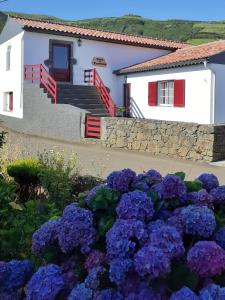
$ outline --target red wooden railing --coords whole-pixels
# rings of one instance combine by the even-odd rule
[[[100,117],[90,116],[92,115],[88,115],[86,116],[85,129],[85,136],[86,138],[90,137],[95,138],[101,138],[101,119]]]
[[[36,65],[25,65],[24,68],[24,80],[31,81],[32,81],[32,84],[35,81],[39,81],[44,87],[48,93],[53,99],[56,105],[57,101],[57,83],[49,73],[44,67],[42,64],[38,64]]]
[[[88,83],[96,87],[100,95],[101,99],[109,113],[111,117],[115,117],[116,113],[116,107],[113,100],[105,86],[103,82],[96,69],[90,69],[84,71],[84,79],[85,83]]]

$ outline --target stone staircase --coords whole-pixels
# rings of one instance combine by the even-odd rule
[[[66,104],[74,106],[89,111],[92,116],[99,116],[97,117],[109,116],[109,114],[103,103],[97,90],[95,86],[76,85],[66,84],[58,84],[58,98],[57,103],[58,105],[62,104]]]

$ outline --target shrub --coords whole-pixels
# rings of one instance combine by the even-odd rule
[[[52,202],[54,202],[57,207],[62,210],[65,206],[73,201],[72,193],[72,189],[71,176],[77,173],[77,160],[76,155],[72,154],[67,161],[62,152],[48,151],[40,155],[39,159],[42,165],[44,166],[39,174],[39,178],[42,186],[48,194],[48,199]]]
[[[0,149],[6,141],[6,138],[7,132],[1,131],[0,134]]]
[[[48,256],[47,265],[41,266],[28,282],[26,292],[29,299],[35,294],[36,299],[47,297],[45,293],[53,293],[52,299],[143,299],[147,300],[158,299],[223,299],[225,294],[225,250],[219,245],[223,245],[223,235],[216,233],[225,226],[224,194],[218,199],[220,193],[211,193],[209,207],[207,202],[198,201],[193,203],[193,194],[202,191],[202,185],[198,181],[192,182],[185,182],[183,173],[170,174],[163,178],[160,174],[152,171],[137,176],[130,169],[114,172],[108,176],[106,183],[98,185],[91,190],[86,197],[81,198],[79,203],[73,203],[65,207],[62,217],[54,221],[48,221],[39,228],[33,235],[32,244],[35,255],[44,257],[51,251],[52,255]],[[204,178],[204,185],[214,186],[215,176],[204,176],[198,178]],[[139,180],[145,191],[137,189]],[[4,267],[0,265],[0,274],[4,274]],[[204,190],[204,197],[211,191]],[[42,290],[47,281],[47,290]],[[20,293],[21,289],[12,291]],[[11,291],[5,291],[10,295]],[[48,288],[54,286],[53,290]]]

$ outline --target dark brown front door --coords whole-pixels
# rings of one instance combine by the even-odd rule
[[[125,111],[124,116],[126,117],[130,117],[130,107],[131,103],[130,99],[131,95],[131,85],[130,83],[126,83],[125,85],[124,83],[124,103]]]
[[[70,79],[71,73],[70,67],[71,47],[71,46],[67,44],[61,44],[53,43],[52,46],[52,58],[53,62],[52,69],[52,75],[55,80],[61,82],[70,82],[71,78]]]

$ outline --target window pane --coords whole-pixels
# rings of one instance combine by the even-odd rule
[[[172,81],[163,81],[158,83],[158,104],[161,105],[173,105],[174,97],[174,82]]]
[[[68,47],[63,46],[59,46],[55,45],[53,47],[53,67],[57,69],[68,69],[68,64],[69,60],[68,57],[69,51]]]

